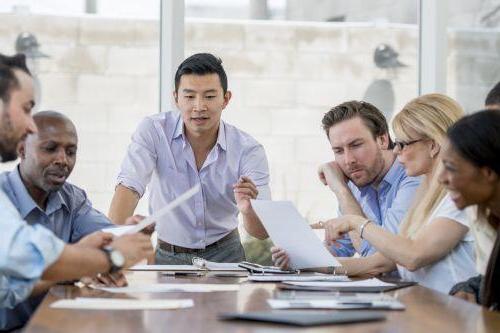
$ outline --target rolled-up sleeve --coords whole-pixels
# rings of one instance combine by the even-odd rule
[[[87,235],[97,231],[115,226],[106,216],[94,208],[83,190],[78,189],[75,191],[76,203],[76,215],[74,221],[74,229],[70,239],[70,243],[75,243]]]
[[[157,156],[155,148],[158,142],[158,137],[153,120],[149,118],[145,118],[138,126],[135,132],[132,136],[132,139],[121,167],[117,180],[117,184],[122,185],[135,191],[142,197],[150,180],[157,161]]]
[[[240,171],[240,175],[249,177],[254,183],[259,191],[257,199],[262,200],[271,200],[271,191],[269,185],[270,179],[268,162],[265,151],[262,145],[257,145],[252,147],[243,155],[241,167]]]

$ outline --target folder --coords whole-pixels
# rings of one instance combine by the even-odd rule
[[[333,312],[303,311],[293,311],[248,312],[223,313],[219,315],[219,320],[239,320],[265,322],[283,324],[303,327],[333,324],[343,324],[365,322],[385,320],[385,315],[376,312],[352,311]]]

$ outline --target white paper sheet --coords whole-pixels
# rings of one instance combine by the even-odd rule
[[[143,264],[145,265],[136,265],[129,268],[128,269],[128,270],[135,271],[180,271],[178,272],[187,271],[207,271],[204,269],[200,268],[193,265],[147,265]]]
[[[376,278],[372,278],[370,279],[345,282],[318,281],[314,281],[296,282],[298,281],[283,282],[288,284],[306,287],[323,287],[327,288],[338,287],[378,287],[395,286],[395,284],[385,282],[380,280]]]
[[[74,299],[65,299],[56,301],[50,305],[51,308],[64,309],[96,310],[144,310],[175,309],[192,307],[194,304],[192,299],[173,299],[169,300],[159,299],[148,300],[126,299],[98,298],[78,298]]]
[[[272,309],[384,309],[401,310],[405,308],[403,304],[394,299],[378,300],[361,299],[344,301],[340,300],[288,300],[268,299],[267,301]]]
[[[135,284],[130,286],[124,287],[111,287],[91,286],[95,289],[106,291],[112,293],[152,293],[175,292],[207,292],[230,291],[239,291],[239,285],[231,284],[165,284],[157,283],[155,284]]]
[[[101,230],[104,232],[110,233],[117,237],[121,236],[128,233],[131,230],[136,226],[134,225],[124,225],[126,226],[121,226],[111,227],[103,229]]]
[[[350,281],[348,277],[344,275],[324,275],[320,274],[314,275],[285,275],[279,274],[281,275],[252,275],[248,276],[248,281],[261,282],[278,282],[301,281],[336,281],[340,282],[345,281]]]
[[[152,215],[147,217],[136,225],[108,228],[103,229],[102,231],[112,233],[116,236],[121,236],[127,234],[131,234],[136,233],[151,225],[159,220],[159,218],[165,215],[197,193],[200,189],[200,185],[195,185],[194,187],[185,192],[181,195],[156,212]]]
[[[275,245],[285,250],[288,254],[290,258],[290,265],[292,269],[299,269],[319,267],[338,266],[342,266],[326,248],[297,210],[292,202],[286,201],[251,200],[252,207],[259,217]]]

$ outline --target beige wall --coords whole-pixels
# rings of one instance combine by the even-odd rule
[[[361,99],[368,85],[375,79],[390,79],[394,88],[396,110],[417,93],[417,29],[411,26],[395,25],[376,26],[363,24],[287,23],[242,21],[224,22],[189,20],[186,27],[186,55],[202,51],[215,53],[223,59],[234,98],[224,113],[224,119],[255,136],[265,146],[270,162],[273,198],[293,200],[304,215],[313,220],[334,215],[336,206],[333,195],[316,180],[316,169],[319,164],[332,158],[328,142],[320,127],[321,116],[333,105],[349,99]],[[0,51],[12,54],[14,39],[21,30],[35,32],[44,51],[52,56],[39,62],[42,99],[41,108],[63,111],[74,120],[79,131],[80,143],[77,166],[70,180],[86,190],[97,208],[106,212],[112,196],[116,174],[133,130],[141,117],[158,111],[158,22],[76,17],[24,16],[0,15]],[[450,36],[449,88],[467,108],[475,109],[480,106],[491,83],[499,79],[500,34],[473,32],[452,32]],[[391,44],[400,54],[400,60],[409,66],[395,72],[376,68],[372,60],[374,47],[382,42]]]

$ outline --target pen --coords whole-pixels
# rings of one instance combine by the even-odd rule
[[[373,305],[373,303],[371,302],[340,302],[336,304],[340,305],[355,306],[361,306],[372,307]]]

